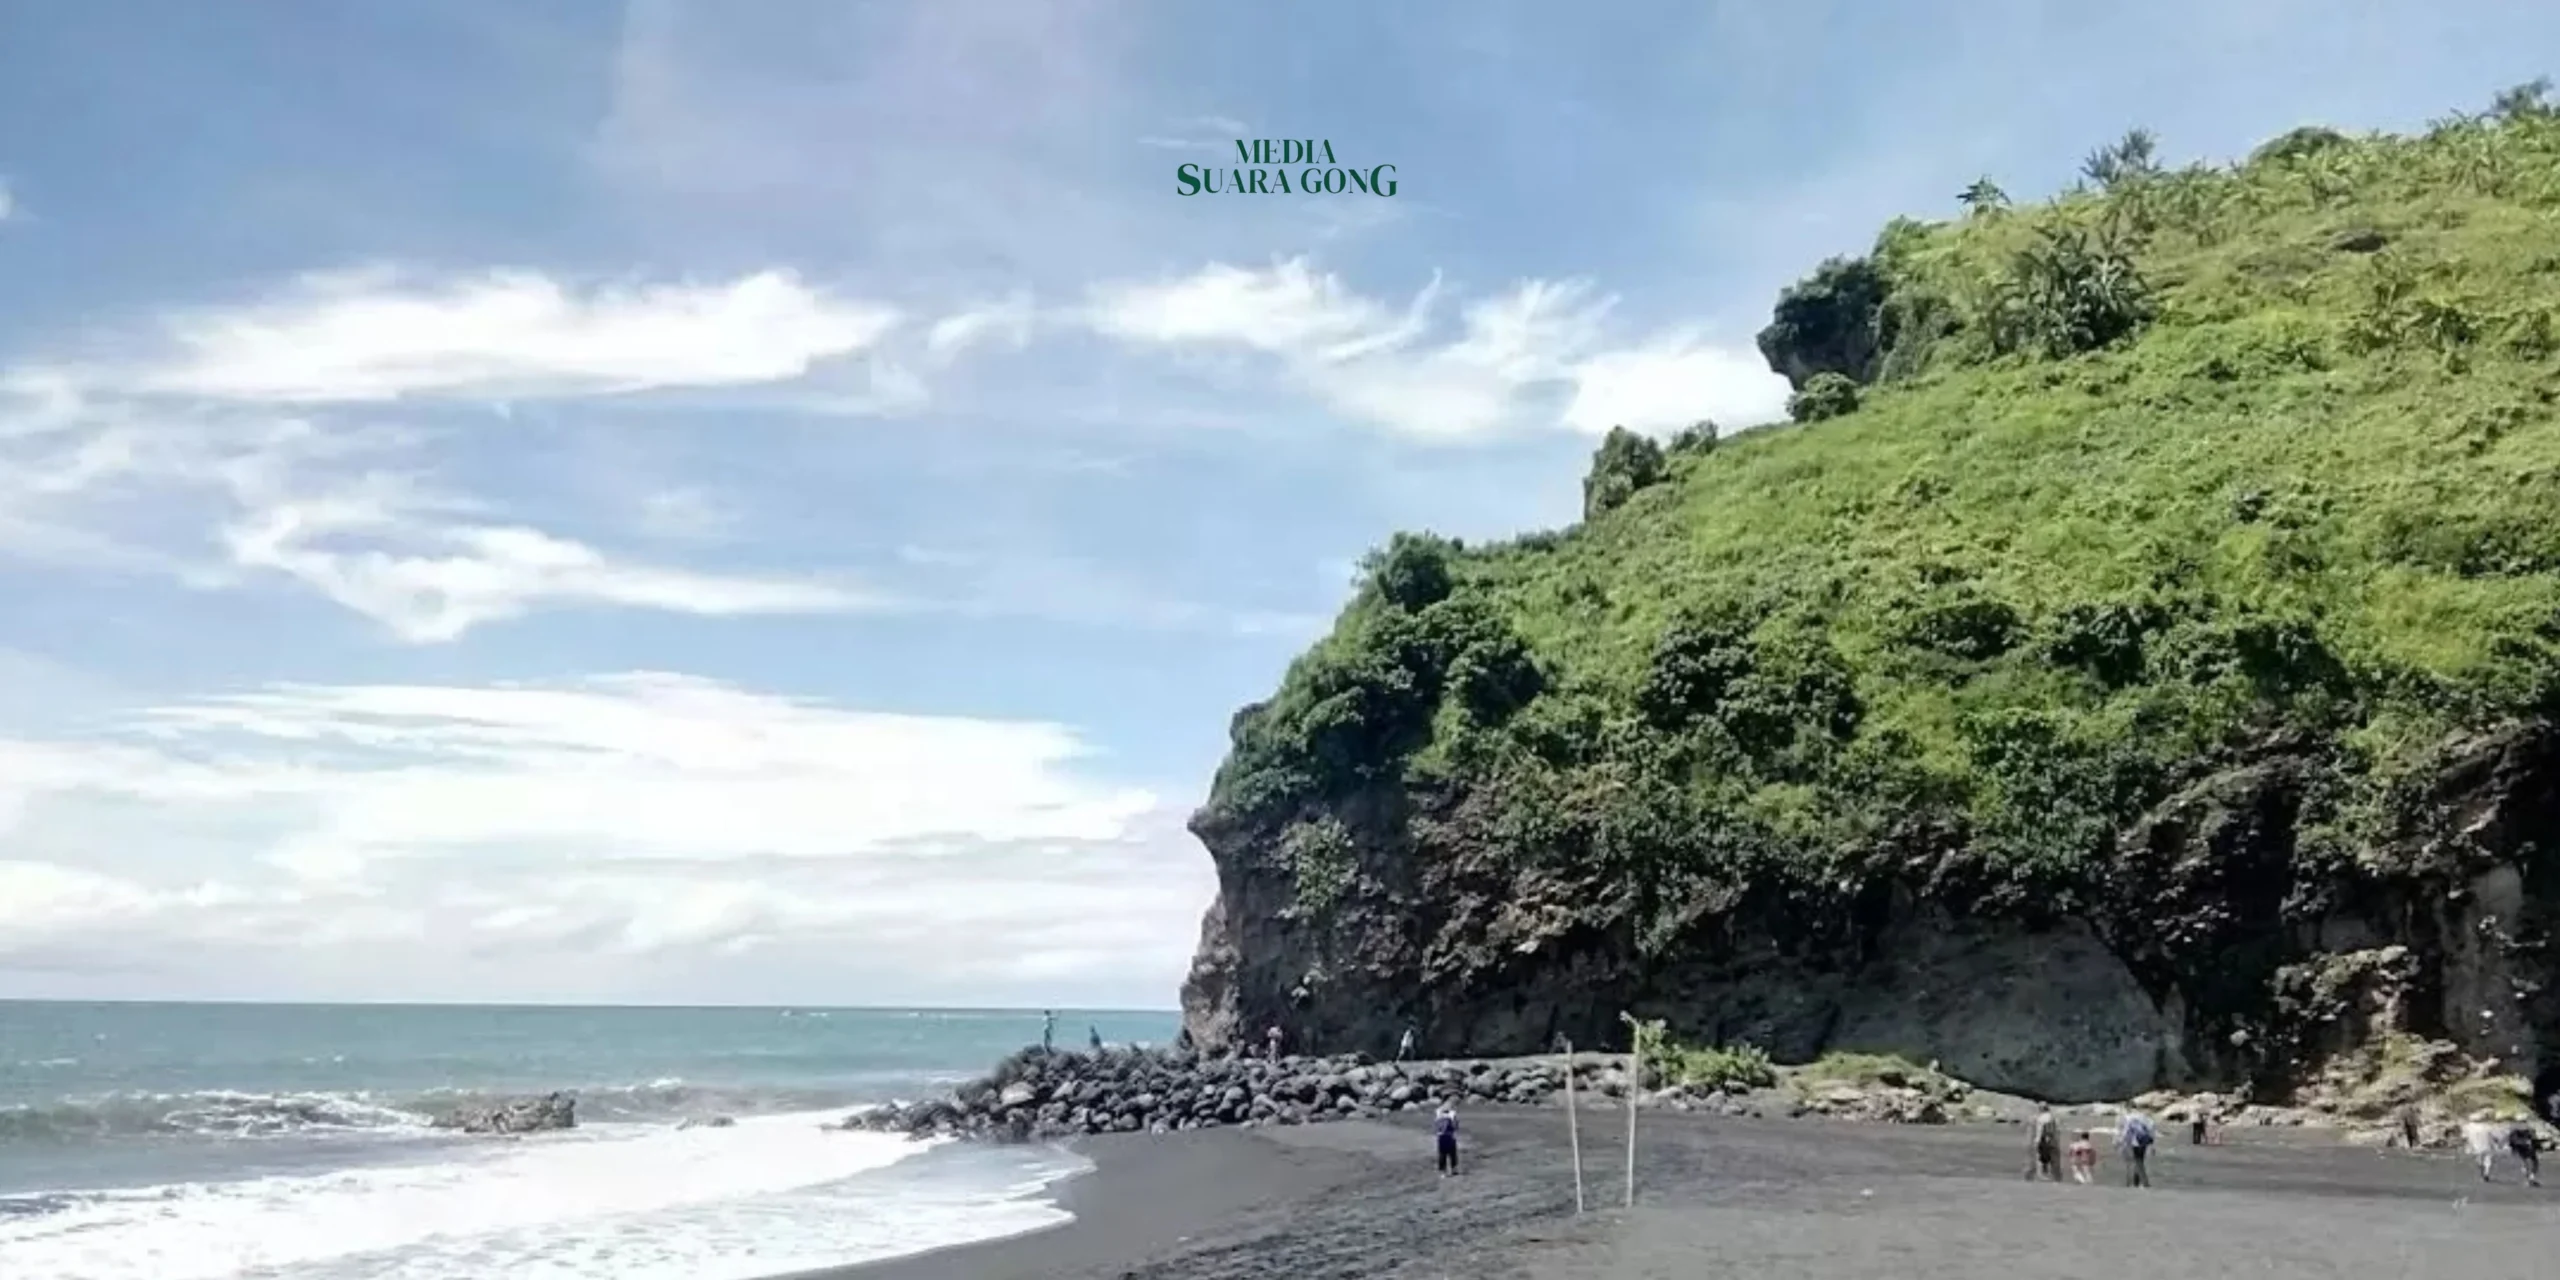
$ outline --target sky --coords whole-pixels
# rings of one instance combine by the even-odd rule
[[[2065,186],[2085,153],[2138,124],[2176,161],[2230,158],[2299,123],[2407,130],[2558,66],[2560,9],[2476,0],[1832,3],[1313,1],[1288,10],[1156,3],[487,0],[0,2],[0,997],[1171,1006],[1216,877],[1182,822],[1205,794],[1234,708],[1264,696],[1349,596],[1360,555],[1402,528],[1488,539],[1571,522],[1587,455],[1606,429],[1770,422],[1786,394],[1750,347],[1778,288],[1900,214],[1941,218],[1979,174],[2026,198]],[[1319,139],[1344,169],[1394,165],[1395,193],[1180,194],[1178,165],[1233,166],[1237,139]]]

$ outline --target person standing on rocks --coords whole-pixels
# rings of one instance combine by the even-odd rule
[[[1104,1047],[1104,1042],[1096,1026],[1089,1024],[1089,1040],[1090,1048],[1096,1053],[1100,1053]]]
[[[2149,1118],[2139,1111],[2126,1112],[2121,1123],[2118,1140],[2121,1153],[2126,1162],[2125,1186],[2147,1188],[2151,1185],[2146,1160],[2156,1138],[2156,1130]]]
[[[1434,1128],[1438,1171],[1441,1176],[1450,1176],[1458,1173],[1458,1119],[1454,1100],[1444,1098],[1435,1115]]]
[[[1043,1010],[1042,1047],[1044,1052],[1053,1051],[1056,1016],[1054,1010]]]
[[[1266,1035],[1267,1056],[1269,1061],[1276,1063],[1279,1059],[1283,1036],[1282,1030],[1276,1023],[1268,1028]]]
[[[2403,1103],[2397,1114],[2402,1145],[2408,1149],[2415,1150],[2421,1145],[2420,1114],[2415,1102]]]
[[[2060,1181],[2062,1177],[2061,1148],[2058,1123],[2049,1106],[2040,1106],[2029,1125],[2031,1163],[2028,1175],[2030,1180],[2040,1174],[2051,1180]]]
[[[1409,1022],[1402,1031],[1395,1058],[1398,1065],[1404,1062],[1414,1053],[1416,1038],[1416,1030]]]

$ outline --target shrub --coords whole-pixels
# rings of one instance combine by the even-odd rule
[[[1281,848],[1292,879],[1295,905],[1303,914],[1320,917],[1331,910],[1351,886],[1357,874],[1357,849],[1349,830],[1337,819],[1329,815],[1291,825],[1282,838]]]
[[[2033,351],[2056,359],[2103,348],[2135,333],[2154,314],[2149,288],[2124,247],[2113,239],[2093,237],[2077,227],[2049,225],[2038,229],[2038,242],[2016,253],[1994,298],[1994,343],[2000,351]]]
[[[1787,405],[1790,418],[1799,423],[1815,422],[1848,414],[1858,409],[1860,397],[1858,385],[1842,374],[1826,371],[1816,374],[1791,396]]]
[[[1698,1047],[1667,1040],[1648,1047],[1649,1056],[1655,1060],[1656,1078],[1671,1084],[1736,1093],[1775,1086],[1779,1076],[1765,1051],[1747,1043],[1726,1047]]]

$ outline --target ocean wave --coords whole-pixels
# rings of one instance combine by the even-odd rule
[[[496,1090],[452,1088],[393,1095],[368,1092],[310,1092],[268,1093],[222,1090],[169,1093],[127,1092],[0,1107],[0,1144],[68,1144],[143,1137],[258,1138],[345,1133],[428,1132],[436,1115],[465,1108],[486,1106],[542,1090]],[[643,1083],[573,1087],[581,1123],[644,1123],[860,1108],[865,1101],[840,1088],[697,1086],[676,1078],[658,1078]]]
[[[631,1128],[559,1135],[553,1141],[419,1148],[419,1160],[369,1164],[315,1174],[45,1195],[43,1208],[0,1212],[0,1252],[11,1280],[214,1280],[251,1273],[300,1280],[361,1275],[374,1280],[472,1280],[491,1275],[549,1280],[734,1280],[872,1258],[1038,1227],[1066,1215],[1003,1184],[960,1184],[940,1193],[895,1177],[855,1190],[846,1180],[882,1176],[923,1149],[895,1138],[832,1129],[825,1114],[762,1116],[722,1129]]]

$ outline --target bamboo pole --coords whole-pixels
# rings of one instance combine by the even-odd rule
[[[1565,1064],[1564,1086],[1568,1117],[1569,1138],[1572,1156],[1577,1216],[1586,1212],[1585,1191],[1582,1160],[1578,1134],[1578,1114],[1574,1088],[1576,1057],[1570,1039],[1562,1041],[1566,1057]]]
[[[1625,1184],[1623,1205],[1631,1208],[1635,1187],[1637,1124],[1637,1102],[1641,1093],[1643,1036],[1643,1026],[1629,1013],[1622,1013],[1622,1019],[1631,1027],[1629,1079],[1626,1086],[1627,1130]]]

